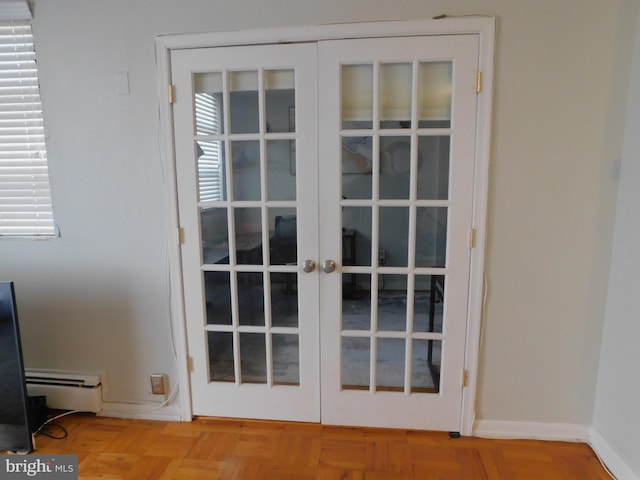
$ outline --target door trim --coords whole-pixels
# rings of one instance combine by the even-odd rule
[[[161,139],[159,150],[165,176],[165,197],[168,229],[167,236],[171,325],[177,364],[181,417],[182,421],[190,421],[193,416],[190,388],[186,328],[179,241],[176,234],[179,228],[172,113],[168,95],[171,76],[171,51],[180,49],[265,44],[287,42],[310,42],[339,39],[439,35],[446,34],[474,34],[479,36],[479,69],[482,73],[483,85],[477,96],[477,129],[476,133],[472,228],[475,229],[475,244],[471,253],[465,363],[465,369],[469,372],[463,393],[460,430],[463,435],[472,435],[475,416],[478,365],[484,300],[484,274],[492,104],[493,69],[495,17],[458,17],[432,20],[395,21],[261,29],[240,31],[163,35],[156,37],[157,90]]]

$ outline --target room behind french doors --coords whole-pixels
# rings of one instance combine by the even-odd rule
[[[476,118],[475,78],[478,66],[478,39],[476,34],[330,41],[299,44],[209,48],[172,51],[171,69],[177,97],[173,106],[179,219],[185,236],[182,248],[183,284],[188,347],[192,358],[191,393],[194,414],[307,421],[340,424],[459,430],[467,318]]]

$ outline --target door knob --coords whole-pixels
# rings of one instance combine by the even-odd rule
[[[323,272],[328,273],[332,273],[336,268],[336,262],[332,260],[325,260],[322,264],[322,268]]]
[[[314,271],[316,267],[316,262],[313,260],[305,260],[303,264],[302,269],[305,273],[310,273]]]

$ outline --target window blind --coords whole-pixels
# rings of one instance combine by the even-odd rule
[[[31,25],[15,22],[10,24],[0,24],[0,236],[50,236],[55,234],[49,181],[44,129],[36,63]]]
[[[219,201],[224,199],[224,142],[220,140],[198,140],[198,189],[200,202],[213,201]],[[222,127],[221,108],[220,104],[222,100],[219,95],[208,93],[195,93],[196,128],[198,135],[211,135],[220,134]]]

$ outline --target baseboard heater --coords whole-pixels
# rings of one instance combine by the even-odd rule
[[[54,409],[69,410],[98,413],[102,408],[102,380],[100,374],[35,369],[25,369],[27,390],[29,396],[46,396],[47,407]]]

